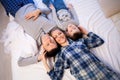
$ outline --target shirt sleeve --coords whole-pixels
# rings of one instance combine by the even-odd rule
[[[57,59],[57,60],[55,64],[53,69],[49,72],[48,73],[48,74],[52,80],[61,80],[63,76],[64,72],[64,62],[62,58],[61,58]]]
[[[57,16],[56,9],[54,8],[53,7],[52,12],[53,19],[59,28],[62,28],[63,27],[60,21]]]
[[[72,7],[73,8],[69,9],[73,17],[73,20],[77,23],[75,24],[79,25],[79,20],[76,12],[74,8]]]
[[[18,64],[20,67],[29,65],[34,64],[38,62],[38,56],[40,54],[36,54],[38,55],[28,57],[27,58],[21,57],[19,58],[18,63]]]
[[[89,33],[88,33],[87,37],[88,35],[88,37],[84,39],[84,42],[88,48],[94,48],[99,46],[103,44],[104,42],[104,40],[95,34],[91,32]]]

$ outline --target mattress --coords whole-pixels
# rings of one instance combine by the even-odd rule
[[[73,6],[77,14],[79,19],[80,25],[84,27],[89,31],[91,31],[95,33],[104,39],[105,43],[102,46],[92,49],[93,53],[103,62],[109,67],[115,71],[115,72],[120,73],[120,57],[119,59],[120,53],[120,33],[115,25],[120,23],[119,19],[115,19],[117,18],[114,19],[119,21],[113,21],[114,17],[110,18],[106,18],[103,13],[99,4],[97,0],[65,0],[66,4],[70,2]],[[20,55],[35,55],[30,53],[33,51],[37,51],[36,44],[34,40],[28,35],[24,33],[23,28],[15,22],[14,23],[14,19],[10,18],[10,21],[4,33],[3,39],[6,52],[11,53],[11,57],[12,71],[13,80],[50,80],[49,76],[47,75],[43,65],[42,62],[27,66],[23,67],[19,67],[17,63],[17,61]],[[70,75],[69,70],[66,70],[65,73],[63,80],[76,80],[73,78],[74,77]],[[29,54],[24,54],[28,51]],[[120,26],[120,25],[117,25],[118,26]],[[39,0],[35,0],[37,1]],[[24,46],[25,45],[27,46]],[[25,48],[26,47],[28,48]]]

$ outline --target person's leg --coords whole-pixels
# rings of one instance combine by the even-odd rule
[[[53,4],[56,10],[56,12],[60,10],[61,9],[67,9],[67,8],[63,0],[54,0],[54,3]]]
[[[43,4],[44,3],[48,8],[50,4],[50,0],[42,0]]]
[[[46,32],[47,32],[52,28],[57,25],[55,24],[54,23],[43,16],[41,14],[34,22],[32,19],[28,20],[25,19],[25,15],[29,12],[31,12],[35,10],[36,9],[33,4],[30,4],[26,5],[23,7],[16,13],[15,20],[17,22],[22,26],[23,26],[24,29],[26,33],[33,37],[36,41],[40,35],[42,31],[42,29]]]

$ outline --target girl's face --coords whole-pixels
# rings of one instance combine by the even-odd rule
[[[67,28],[67,31],[68,35],[72,37],[75,33],[80,33],[80,30],[77,28],[79,27],[77,27],[73,24],[69,24]]]
[[[57,43],[61,45],[65,43],[67,40],[66,36],[65,35],[61,30],[57,29],[51,32],[53,33],[51,33],[52,37],[56,40]]]

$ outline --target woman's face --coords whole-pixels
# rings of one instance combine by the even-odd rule
[[[66,36],[65,35],[61,30],[57,29],[51,32],[53,33],[51,33],[52,37],[56,40],[57,43],[61,45],[65,43],[67,40]]]
[[[58,47],[57,46],[57,45],[55,41],[52,37],[47,34],[46,34],[42,36],[42,44],[45,50],[49,52],[50,51]]]

